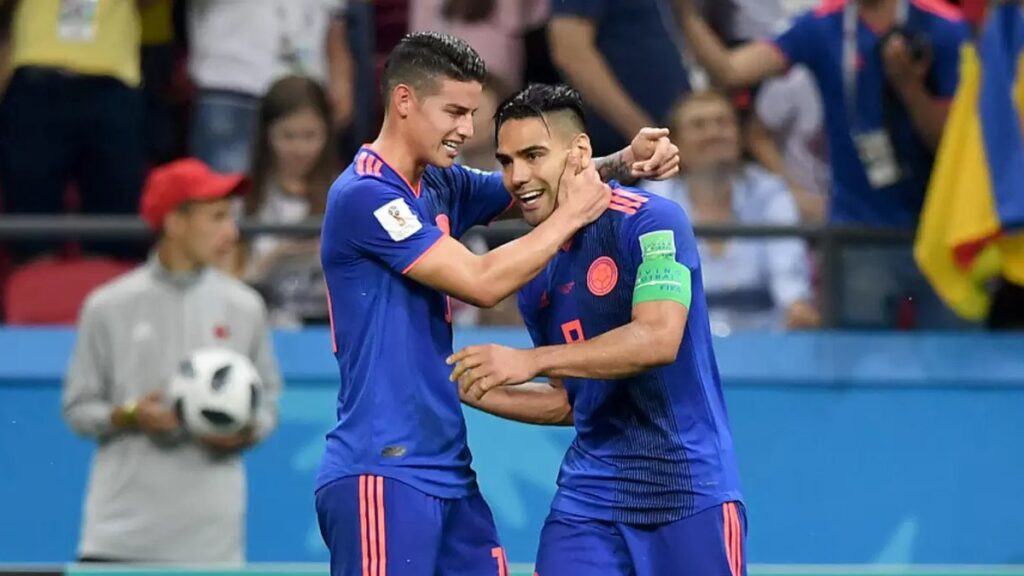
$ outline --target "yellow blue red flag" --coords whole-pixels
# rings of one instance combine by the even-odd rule
[[[962,48],[960,83],[952,104],[926,197],[916,237],[914,251],[916,262],[940,297],[962,318],[982,320],[988,313],[990,298],[985,286],[999,275],[1024,286],[1024,12],[1014,4],[994,8],[976,41]]]

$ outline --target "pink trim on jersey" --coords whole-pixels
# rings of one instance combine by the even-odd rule
[[[366,161],[369,155],[365,152],[360,152],[356,160],[356,165],[355,170],[358,176],[366,176]]]
[[[830,15],[843,10],[848,0],[824,0],[814,11],[814,16],[819,17]]]
[[[612,192],[619,195],[629,199],[634,200],[641,203],[646,203],[648,200],[648,198],[621,188],[614,188]]]
[[[420,182],[414,187],[405,176],[398,171],[383,158],[379,154],[378,152],[367,145],[366,148],[372,152],[375,158],[377,158],[382,164],[382,165],[387,167],[400,178],[404,182],[417,198],[419,198],[421,193],[420,186]]]
[[[912,5],[921,10],[937,16],[951,22],[958,22],[964,20],[963,12],[958,8],[949,3],[944,0],[911,0]]]
[[[426,249],[412,262],[402,271],[402,275],[405,275],[411,270],[419,263],[421,262],[424,257],[438,246],[445,237],[446,236],[442,234],[437,240]]]
[[[944,0],[911,0],[911,4],[921,10],[940,17],[946,20],[956,22],[963,20],[963,15],[962,10]],[[819,17],[826,16],[837,12],[843,10],[849,0],[823,0],[821,4],[814,10],[814,16]]]

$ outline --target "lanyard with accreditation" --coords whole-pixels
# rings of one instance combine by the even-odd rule
[[[852,136],[861,162],[864,167],[871,185],[876,190],[898,183],[905,174],[895,152],[890,131],[885,127],[868,131],[862,129],[858,121],[857,101],[858,47],[857,38],[859,11],[857,0],[846,0],[843,16],[843,42],[842,59],[844,94],[847,117]],[[896,25],[897,29],[901,29],[908,19],[910,0],[900,0],[898,4]]]

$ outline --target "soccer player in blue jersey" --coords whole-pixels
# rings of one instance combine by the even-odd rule
[[[437,33],[416,33],[405,37],[389,56],[382,80],[387,112],[381,133],[373,143],[363,147],[329,192],[321,237],[321,257],[326,278],[333,345],[341,380],[337,405],[338,424],[329,432],[316,484],[316,506],[322,534],[330,550],[332,576],[507,576],[507,565],[490,512],[476,485],[457,389],[449,381],[445,358],[452,354],[449,295],[477,305],[490,306],[515,292],[540,270],[574,232],[599,216],[609,203],[610,191],[597,175],[669,175],[675,172],[679,154],[667,141],[665,131],[652,130],[638,137],[631,149],[598,163],[569,158],[560,181],[560,206],[545,223],[522,238],[479,257],[455,240],[471,227],[491,221],[512,203],[500,174],[486,174],[454,164],[459,148],[473,133],[472,115],[479,104],[485,70],[479,56],[463,41]]]
[[[495,415],[528,423],[575,425],[577,434],[562,463],[556,495],[542,532],[536,570],[539,576],[583,575],[632,576],[738,576],[745,574],[744,545],[746,521],[732,439],[713,349],[695,238],[684,209],[669,200],[614,184],[611,202],[601,218],[577,232],[545,269],[519,292],[519,307],[536,347],[525,351],[493,345],[468,347],[449,358],[464,402]],[[534,85],[504,103],[497,112],[498,156],[507,186],[517,198],[529,224],[542,227],[559,210],[560,179],[567,150],[586,157],[590,151],[579,95],[569,87]],[[530,382],[537,375],[549,378],[546,383]]]

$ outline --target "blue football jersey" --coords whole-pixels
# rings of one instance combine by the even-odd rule
[[[317,480],[318,488],[334,480],[363,473],[394,478],[436,497],[457,498],[477,491],[457,388],[448,378],[451,369],[444,362],[452,352],[451,308],[448,296],[405,277],[408,272],[447,233],[457,238],[473,226],[490,222],[510,205],[511,198],[498,175],[455,166],[446,170],[428,166],[417,190],[370,148],[363,148],[330,190],[322,228],[321,257],[327,285],[333,347],[340,374],[336,425],[329,433]]]
[[[574,411],[576,435],[562,463],[553,508],[567,513],[608,521],[636,524],[656,524],[675,521],[724,502],[742,500],[728,418],[715,359],[697,249],[691,225],[681,207],[667,199],[615,185],[611,209],[576,235],[539,276],[519,292],[519,307],[536,346],[572,343],[595,337],[631,322],[636,273],[644,257],[642,241],[662,240],[658,254],[670,253],[692,273],[692,295],[685,331],[675,363],[618,380],[565,379],[565,386]]]

